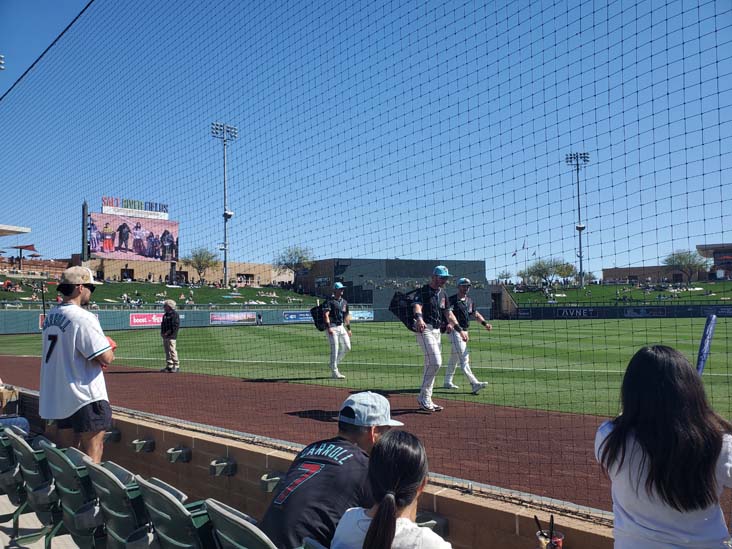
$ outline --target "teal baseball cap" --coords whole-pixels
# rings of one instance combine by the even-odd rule
[[[340,282],[336,282],[333,287],[335,289],[343,289],[346,287]]]
[[[466,278],[460,278],[458,281],[458,286],[464,286],[462,285],[470,286],[472,285],[470,279]]]
[[[438,265],[433,269],[433,273],[432,274],[437,276],[444,277],[449,277],[450,275],[448,270],[446,266],[442,265]]]

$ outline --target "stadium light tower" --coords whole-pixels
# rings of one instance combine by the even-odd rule
[[[224,279],[224,287],[228,287],[229,278],[228,277],[228,241],[227,222],[234,216],[234,212],[228,209],[227,196],[227,141],[234,140],[238,137],[238,128],[219,122],[213,122],[211,125],[211,136],[218,139],[222,140],[223,146],[223,161],[224,173],[223,171],[224,207],[223,215],[224,221],[224,240],[221,248],[224,253],[223,269]]]
[[[582,223],[581,218],[580,187],[580,170],[581,166],[589,163],[590,158],[589,153],[583,152],[578,153],[570,153],[566,154],[565,159],[566,163],[574,168],[576,172],[578,214],[578,220],[576,225],[576,229],[578,233],[578,246],[579,272],[580,288],[584,289],[583,253],[582,246],[582,233],[587,227]]]

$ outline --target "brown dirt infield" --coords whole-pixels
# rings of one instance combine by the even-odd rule
[[[444,411],[431,414],[416,409],[416,391],[385,393],[391,403],[393,416],[406,424],[404,428],[418,435],[426,445],[432,471],[442,474],[606,510],[611,510],[610,487],[594,460],[593,445],[595,431],[602,419],[597,417],[496,406],[449,400],[438,400],[446,406]],[[303,444],[334,435],[336,430],[335,417],[340,405],[348,393],[348,387],[325,387],[290,381],[251,380],[194,374],[169,374],[115,364],[105,374],[110,401],[114,405],[175,418]],[[6,383],[37,390],[39,385],[39,358],[0,356],[0,376]]]

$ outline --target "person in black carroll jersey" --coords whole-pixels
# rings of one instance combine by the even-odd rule
[[[416,339],[424,354],[424,367],[423,380],[418,399],[418,403],[421,409],[430,412],[442,411],[443,407],[434,403],[432,397],[434,382],[438,371],[442,364],[441,343],[441,326],[444,322],[447,330],[455,330],[467,343],[467,332],[462,331],[454,315],[450,310],[447,296],[444,287],[450,275],[446,266],[439,265],[434,268],[429,283],[421,287],[416,293],[414,298],[413,307],[415,322]]]
[[[341,407],[338,419],[338,433],[336,437],[312,443],[304,448],[296,457],[286,474],[282,477],[275,490],[273,499],[259,526],[279,549],[292,549],[301,546],[305,537],[309,537],[327,546],[334,535],[338,522],[347,509],[354,507],[371,507],[373,501],[366,483],[369,453],[380,436],[394,426],[403,426],[401,422],[391,419],[390,403],[384,396],[370,392],[361,392],[350,396]]]
[[[472,393],[476,394],[487,386],[487,382],[480,382],[472,372],[469,361],[469,351],[467,345],[467,340],[461,337],[462,333],[468,334],[471,316],[475,318],[486,330],[491,331],[492,327],[478,311],[472,298],[468,294],[472,282],[466,278],[460,278],[458,282],[458,293],[449,298],[449,305],[462,331],[459,333],[453,330],[449,334],[452,344],[452,352],[447,366],[443,388],[452,389],[460,388],[452,382],[458,364],[471,384]]]

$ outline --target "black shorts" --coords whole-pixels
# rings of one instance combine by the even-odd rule
[[[59,429],[64,429],[73,428],[74,433],[80,433],[105,431],[111,428],[112,411],[109,402],[105,400],[101,400],[87,404],[75,412],[72,416],[57,421],[57,425]]]

